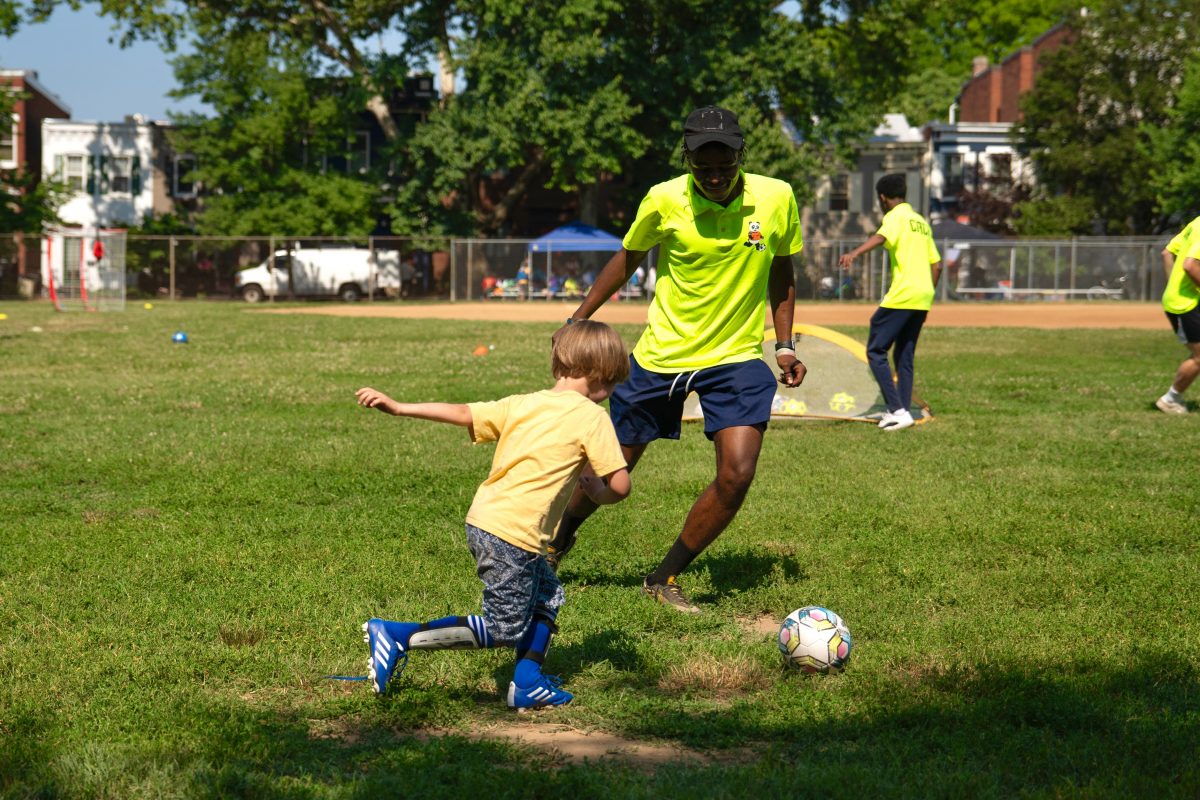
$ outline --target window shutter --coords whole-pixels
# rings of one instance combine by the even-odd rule
[[[871,209],[863,207],[863,193],[862,189],[863,179],[863,175],[858,172],[849,174],[848,183],[848,209],[852,212],[870,212]]]
[[[819,213],[827,213],[830,209],[830,181],[828,176],[823,176],[820,179],[816,188],[815,211]]]
[[[64,155],[54,155],[54,174],[56,179],[60,181],[65,179]]]
[[[101,194],[106,194],[110,191],[109,168],[109,158],[103,155],[98,157],[99,167],[99,185]]]
[[[87,157],[86,161],[87,173],[87,193],[94,196],[97,192],[99,167],[99,156],[93,155]]]
[[[134,155],[131,161],[131,192],[135,197],[141,193],[142,187],[142,177],[141,173],[140,156]]]
[[[910,170],[906,172],[907,202],[916,210],[921,213],[924,207],[920,173]]]

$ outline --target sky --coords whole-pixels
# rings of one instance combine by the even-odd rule
[[[80,121],[122,121],[126,115],[141,114],[147,119],[167,119],[167,112],[204,111],[203,106],[194,98],[178,101],[165,96],[176,84],[166,55],[153,43],[140,42],[124,49],[108,39],[117,39],[110,21],[100,18],[90,6],[77,11],[61,5],[45,24],[24,24],[12,38],[0,38],[0,69],[31,69],[37,72],[40,85],[63,100],[71,112],[71,118]]]

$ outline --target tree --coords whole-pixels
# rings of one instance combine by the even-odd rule
[[[1032,159],[1042,194],[1028,203],[1017,205],[1019,215],[1046,220],[1049,211],[1069,210],[1075,219],[1085,209],[1095,231],[1111,234],[1149,234],[1164,231],[1169,219],[1146,178],[1156,168],[1149,156],[1149,130],[1166,125],[1182,78],[1185,55],[1197,34],[1197,13],[1194,0],[1104,0],[1088,14],[1071,20],[1071,42],[1046,58],[1033,89],[1022,101],[1023,118],[1016,135],[1019,150]]]
[[[1162,126],[1143,126],[1142,131],[1147,142],[1147,157],[1151,163],[1150,184],[1154,190],[1162,213],[1188,219],[1200,211],[1200,56],[1193,51],[1184,71],[1184,77],[1176,96],[1176,103],[1166,111],[1166,124]]]
[[[329,157],[344,157],[359,98],[341,82],[317,78],[312,52],[287,37],[235,29],[197,27],[207,44],[204,51],[176,58],[175,67],[182,86],[176,94],[195,93],[216,110],[215,116],[192,115],[177,118],[171,145],[176,152],[194,155],[197,165],[192,176],[206,191],[196,225],[202,233],[241,235],[263,234],[366,235],[374,229],[379,183],[327,168]]]
[[[982,55],[995,65],[1019,47],[1027,45],[1078,8],[1078,0],[946,0],[930,3],[925,0],[911,0],[906,6],[903,23],[896,27],[892,45],[905,50],[906,78],[888,110],[904,113],[911,123],[920,125],[933,120],[946,120],[949,108],[961,91],[963,84],[971,78],[974,58]]]

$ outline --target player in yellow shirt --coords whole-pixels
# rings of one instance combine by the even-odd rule
[[[1200,234],[1200,215],[1185,226],[1181,232],[1174,237],[1170,241],[1161,252],[1162,261],[1167,280],[1169,280],[1177,258],[1186,254],[1190,242],[1193,236]]]
[[[359,404],[397,416],[422,418],[466,427],[475,443],[497,442],[490,473],[478,489],[466,518],[466,537],[484,585],[482,615],[451,616],[423,623],[370,619],[363,627],[371,655],[369,677],[377,694],[385,693],[390,679],[404,669],[411,649],[469,649],[515,646],[517,661],[506,704],[518,709],[563,705],[574,699],[555,676],[544,675],[541,669],[564,597],[561,583],[543,556],[576,484],[597,504],[617,503],[629,494],[631,486],[626,463],[608,415],[598,406],[628,374],[628,356],[619,335],[604,323],[590,322],[574,326],[557,339],[551,358],[555,387],[531,394],[511,396],[498,401],[466,404],[398,402],[377,390],[363,387],[356,394]]]
[[[912,426],[915,422],[910,411],[913,387],[915,351],[919,335],[933,302],[935,291],[943,266],[927,221],[906,202],[907,182],[904,174],[894,173],[883,176],[875,185],[879,202],[885,214],[880,228],[860,246],[838,258],[840,266],[847,270],[859,255],[881,245],[887,249],[891,264],[891,280],[889,290],[871,319],[867,347],[868,361],[888,408],[878,426],[886,431],[898,431]],[[897,379],[894,383],[888,360],[888,350],[892,352]]]
[[[684,401],[692,390],[699,394],[707,437],[715,443],[716,477],[693,504],[680,533],[659,566],[644,578],[643,593],[673,609],[698,613],[675,579],[731,522],[751,486],[775,394],[776,378],[761,358],[767,303],[776,337],[775,353],[781,382],[792,387],[802,382],[806,368],[796,357],[792,336],[795,294],[793,256],[803,248],[795,193],[786,182],[743,171],[744,139],[735,113],[710,106],[693,111],[685,121],[682,157],[688,173],[649,189],[619,251],[608,263],[568,323],[589,318],[630,279],[653,246],[660,248],[654,297],[648,313],[648,324],[630,358],[631,377],[614,391],[609,408],[627,461],[632,470],[651,441],[679,438]],[[596,508],[595,502],[576,491],[554,541],[552,558],[560,558],[573,545],[578,527]]]
[[[1182,394],[1200,374],[1200,284],[1200,216],[1176,236],[1163,252],[1165,265],[1168,253],[1174,256],[1170,273],[1162,298],[1163,309],[1180,342],[1189,349],[1189,356],[1179,365],[1170,389],[1156,401],[1156,406],[1165,413],[1180,414],[1188,413],[1188,408],[1183,399]]]

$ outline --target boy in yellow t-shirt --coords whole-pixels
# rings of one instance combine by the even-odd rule
[[[932,304],[942,268],[942,260],[933,241],[929,223],[906,202],[907,181],[904,174],[894,173],[883,176],[876,184],[879,203],[885,213],[880,229],[860,246],[838,258],[840,266],[846,270],[859,255],[884,244],[891,261],[891,281],[889,290],[871,319],[867,348],[869,365],[881,390],[888,409],[878,426],[885,431],[896,431],[911,427],[915,422],[909,409],[912,399],[915,349],[920,332]],[[893,355],[897,379],[894,383],[888,360],[889,349]]]
[[[369,674],[375,692],[382,695],[398,667],[402,672],[411,649],[470,649],[515,646],[517,661],[507,697],[508,706],[519,709],[563,705],[574,699],[554,676],[543,675],[541,668],[563,599],[563,587],[543,556],[576,484],[597,504],[617,503],[629,494],[631,486],[626,463],[607,413],[598,406],[629,373],[628,354],[619,336],[605,323],[577,322],[555,340],[551,365],[556,384],[549,390],[471,404],[401,403],[370,387],[357,391],[358,404],[394,415],[439,421],[467,427],[473,442],[497,442],[490,473],[480,486],[466,517],[466,536],[484,586],[482,615],[452,616],[422,623],[370,619],[363,627],[371,656]]]

